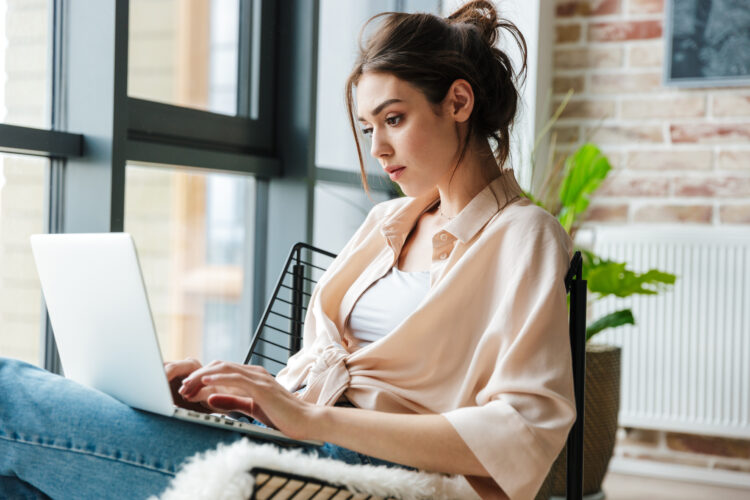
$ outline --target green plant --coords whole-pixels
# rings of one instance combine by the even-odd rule
[[[547,173],[536,197],[529,193],[525,193],[530,199],[556,216],[561,224],[572,237],[588,208],[591,194],[598,189],[611,170],[610,162],[597,146],[591,143],[586,143],[555,165],[547,165]],[[627,268],[626,263],[612,261],[601,258],[590,251],[582,250],[584,260],[583,275],[593,299],[597,300],[612,295],[622,298],[636,294],[653,295],[665,290],[676,281],[675,275],[654,269],[639,274]],[[605,315],[588,325],[586,335],[587,341],[603,330],[629,324],[636,324],[631,309],[623,309]],[[552,120],[556,120],[561,111],[560,106]],[[557,197],[549,196],[557,190]],[[554,135],[551,143],[554,149]],[[555,183],[560,186],[555,190]],[[561,106],[566,105],[566,99]]]

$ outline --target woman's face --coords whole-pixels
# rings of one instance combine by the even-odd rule
[[[407,82],[387,73],[367,72],[360,77],[356,94],[358,117],[363,134],[369,138],[371,154],[376,158],[392,180],[398,183],[404,193],[409,196],[418,196],[432,189],[444,179],[448,179],[457,156],[459,144],[455,121],[444,103],[432,105],[422,92]]]

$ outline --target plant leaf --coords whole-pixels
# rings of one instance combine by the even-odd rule
[[[583,260],[583,278],[587,281],[588,291],[599,294],[597,298],[601,298],[611,295],[619,297],[627,297],[634,294],[649,295],[654,295],[666,290],[676,282],[676,275],[655,269],[639,274],[626,268],[626,263],[620,263],[603,259],[589,251],[583,250],[582,254]]]
[[[559,221],[566,231],[570,232],[577,219],[588,207],[590,194],[595,191],[606,177],[611,169],[610,162],[597,146],[587,142],[579,148],[574,154],[565,159],[564,177],[559,192],[559,197],[562,207],[558,216]]]
[[[631,309],[625,309],[610,313],[595,321],[586,328],[586,340],[587,342],[596,334],[605,329],[630,324],[635,325],[635,321]]]

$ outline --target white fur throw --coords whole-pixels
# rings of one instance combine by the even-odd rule
[[[384,498],[392,497],[405,500],[430,499],[478,499],[476,494],[463,477],[421,472],[383,466],[363,465],[352,465],[331,459],[306,454],[296,449],[282,449],[271,444],[259,444],[243,439],[230,445],[220,444],[217,449],[198,454],[188,460],[161,496],[161,500],[202,499],[248,499],[254,490],[254,479],[248,472],[254,467],[258,467],[321,479],[331,484],[344,485],[353,493],[365,493]]]

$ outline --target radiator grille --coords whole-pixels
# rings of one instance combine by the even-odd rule
[[[620,308],[632,307],[637,325],[600,333],[592,342],[622,345],[622,371],[620,425],[736,437],[750,438],[750,232],[744,229],[702,228],[675,230],[627,228],[628,229],[597,229],[594,250],[600,256],[628,263],[630,268],[639,271],[656,268],[674,273],[678,278],[673,290],[656,296],[643,296],[626,299],[607,298],[594,303],[590,320]]]

